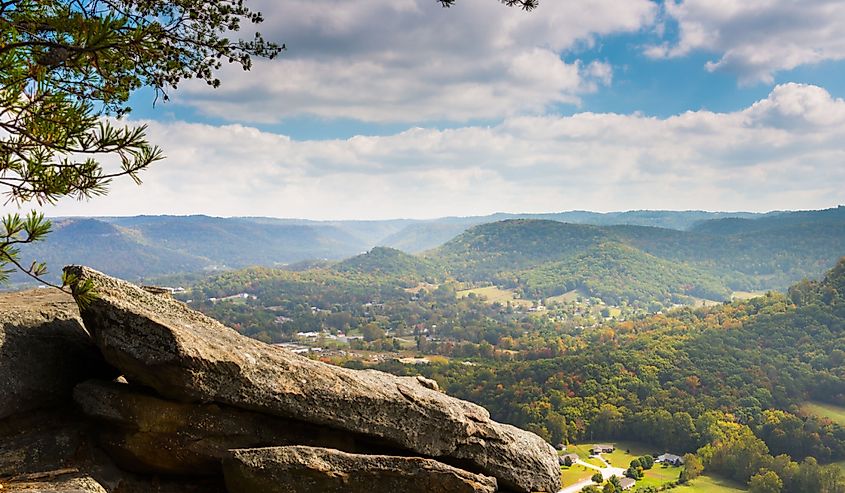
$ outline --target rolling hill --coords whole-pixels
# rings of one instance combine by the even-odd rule
[[[437,266],[426,259],[414,256],[392,248],[382,247],[376,247],[368,252],[345,260],[335,265],[334,270],[343,273],[360,273],[395,279],[419,281],[441,275]]]
[[[638,299],[677,302],[695,297],[720,301],[730,299],[731,291],[783,289],[805,278],[816,278],[845,254],[845,207],[831,210],[766,215],[756,219],[719,219],[699,223],[689,231],[643,226],[595,226],[570,224],[547,220],[518,219],[476,226],[427,254],[426,258],[441,264],[446,272],[461,281],[478,282],[488,281],[502,287],[520,290],[525,297],[554,296],[577,288],[612,304]]]

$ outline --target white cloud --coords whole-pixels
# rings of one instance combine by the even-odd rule
[[[689,112],[667,118],[591,113],[569,116],[513,117],[494,127],[469,127],[447,130],[415,128],[390,136],[358,136],[346,140],[298,141],[240,125],[214,126],[197,124],[149,122],[151,139],[164,147],[169,159],[144,173],[141,188],[120,180],[108,196],[88,202],[65,201],[47,214],[113,215],[149,213],[235,215],[324,218],[432,217],[459,214],[483,214],[499,211],[525,211],[653,209],[769,210],[791,208],[821,208],[845,202],[845,144],[845,102],[814,86],[791,84],[776,87],[768,97],[743,110],[729,113]]]
[[[677,22],[679,31],[677,42],[647,47],[646,54],[655,58],[684,56],[696,49],[718,53],[720,58],[706,63],[707,70],[736,73],[741,84],[772,83],[776,72],[825,61],[845,59],[845,3],[841,0],[668,0],[665,5],[665,15]]]
[[[434,0],[287,0],[283,2],[260,0],[252,3],[267,18],[261,29],[267,38],[286,42],[288,50],[278,61],[258,61],[250,74],[228,66],[222,75],[223,87],[213,91],[200,84],[188,84],[175,93],[176,100],[209,115],[233,121],[271,123],[290,117],[306,115],[332,119],[345,118],[374,122],[465,121],[475,119],[492,119],[537,112],[557,103],[578,103],[581,96],[611,82],[613,69],[605,63],[563,62],[561,55],[579,47],[592,45],[598,35],[635,31],[652,22],[657,10],[651,0],[584,0],[546,1],[532,14],[505,7],[495,0],[462,0],[450,9],[444,9]]]

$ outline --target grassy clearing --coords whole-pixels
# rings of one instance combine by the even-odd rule
[[[722,304],[722,302],[718,301],[695,297],[691,297],[693,301],[693,305],[695,308],[706,307],[710,307],[717,306]]]
[[[462,298],[473,294],[485,298],[488,303],[494,303],[498,302],[502,304],[506,304],[509,302],[514,305],[520,305],[528,307],[534,306],[532,300],[519,299],[515,298],[514,292],[509,290],[505,290],[495,286],[488,286],[490,287],[476,288],[458,291],[457,294],[458,298]]]
[[[674,493],[737,493],[748,492],[745,487],[729,480],[713,476],[704,475],[689,484],[669,490]],[[611,466],[626,468],[633,459],[658,452],[663,453],[648,445],[635,442],[612,442],[616,448],[614,452],[601,455]],[[658,487],[678,481],[682,467],[673,467],[656,464],[652,469],[645,471],[645,477],[637,481],[637,485],[632,491],[636,493],[637,489],[653,486]],[[590,478],[595,471],[578,465],[568,468],[562,468],[562,479],[565,486]],[[601,461],[589,458],[593,444],[569,444],[565,453],[576,453],[584,460],[602,467]]]
[[[572,290],[568,292],[561,295],[546,298],[547,303],[567,303],[572,302],[577,300],[579,296],[585,296],[577,290]]]
[[[645,487],[650,486],[659,487],[677,481],[681,473],[682,467],[666,466],[659,464],[655,464],[652,469],[645,471],[644,478],[638,480],[637,485]]]
[[[405,350],[412,350],[416,349],[416,340],[407,339],[399,337],[394,338],[399,341],[400,349]]]
[[[576,464],[570,467],[561,467],[561,480],[563,485],[570,485],[590,478],[596,471],[579,464]]]
[[[817,416],[827,418],[836,423],[842,426],[845,426],[845,407],[837,406],[832,404],[810,401],[801,405],[801,410],[804,414]]]
[[[620,467],[627,468],[632,460],[645,455],[651,455],[658,451],[652,447],[636,442],[614,442],[615,452],[602,454],[602,457],[611,465],[615,467]]]
[[[433,284],[421,282],[417,286],[410,288],[405,288],[404,291],[413,294],[417,294],[421,291],[427,291],[432,292],[439,288],[439,284]]]
[[[767,293],[764,291],[751,292],[741,291],[735,291],[732,295],[732,300],[747,300],[759,297],[764,295]]]
[[[741,493],[749,491],[744,486],[729,480],[713,476],[703,475],[686,485],[680,486],[674,489],[670,490],[674,493]]]

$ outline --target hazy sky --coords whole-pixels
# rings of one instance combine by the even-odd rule
[[[86,202],[67,201],[45,211],[50,215],[204,214],[320,218],[428,217],[513,212],[652,209],[759,210],[831,207],[845,202],[845,33],[845,0],[544,0],[532,14],[502,6],[497,0],[459,0],[455,7],[443,10],[435,0],[247,0],[267,18],[260,30],[269,38],[287,44],[288,50],[278,61],[258,61],[250,72],[226,68],[220,90],[186,83],[171,102],[154,106],[148,92],[134,96],[132,122],[148,123],[150,139],[163,147],[169,158],[144,173],[141,188],[126,180],[115,183],[109,196]]]

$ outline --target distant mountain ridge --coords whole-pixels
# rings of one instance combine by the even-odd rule
[[[561,261],[564,255],[608,241],[621,242],[648,255],[717,273],[745,272],[752,276],[774,278],[767,285],[782,287],[808,274],[818,275],[844,252],[841,248],[845,234],[845,207],[820,211],[776,212],[763,214],[690,211],[636,211],[604,213],[581,211],[541,214],[497,214],[480,217],[452,217],[430,220],[401,219],[380,221],[317,221],[252,217],[224,218],[204,216],[151,216],[54,219],[54,231],[44,243],[26,246],[22,252],[24,260],[45,260],[54,272],[63,264],[82,263],[122,278],[138,281],[167,274],[241,268],[256,265],[280,267],[291,264],[342,260],[368,251],[379,245],[413,253],[432,251],[444,244],[465,241],[460,235],[478,226],[494,257],[511,262],[510,270],[524,271],[548,261]],[[807,250],[799,267],[783,274],[778,265],[801,249]],[[507,239],[506,230],[526,221],[536,221],[538,231],[520,233],[516,239]],[[484,269],[485,260],[468,258],[448,262],[445,258],[448,269],[460,275],[463,261],[477,262],[472,270]],[[446,257],[463,255],[457,250],[443,247],[438,254]],[[746,252],[750,239],[768,247]],[[496,235],[504,235],[502,248],[495,249]],[[554,225],[570,222],[569,227],[556,231]],[[525,240],[533,235],[537,237],[518,246],[513,242]],[[757,251],[766,251],[770,256],[762,259]],[[785,241],[792,247],[778,249]],[[507,226],[490,226],[508,221]],[[700,256],[705,249],[713,254]]]

